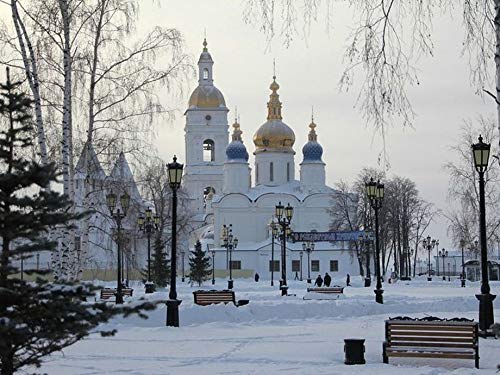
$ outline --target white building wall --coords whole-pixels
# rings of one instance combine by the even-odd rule
[[[287,183],[295,179],[295,171],[294,154],[290,153],[276,152],[271,152],[270,151],[257,153],[255,156],[255,185],[279,186]],[[271,162],[273,171],[271,176]]]

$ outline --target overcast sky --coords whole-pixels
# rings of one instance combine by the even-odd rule
[[[206,28],[209,50],[215,62],[214,69],[214,84],[223,92],[229,110],[229,123],[233,123],[235,106],[237,106],[244,140],[250,155],[254,149],[252,138],[258,127],[266,121],[269,87],[273,73],[273,57],[275,59],[280,98],[283,103],[283,119],[295,132],[296,167],[302,160],[301,148],[306,141],[313,106],[317,125],[318,141],[323,145],[328,185],[333,186],[341,180],[352,181],[363,166],[377,167],[379,154],[382,148],[380,138],[362,117],[356,103],[359,87],[354,86],[348,93],[340,92],[338,83],[344,68],[343,56],[353,17],[349,10],[335,2],[334,27],[330,33],[325,32],[325,22],[314,25],[307,40],[298,38],[286,49],[279,38],[269,45],[259,30],[243,22],[243,8],[245,1],[215,0],[165,0],[145,1],[141,0],[137,34],[143,34],[155,25],[178,28],[184,36],[187,50],[197,62]],[[391,167],[388,173],[407,177],[415,181],[423,198],[446,210],[448,177],[443,168],[444,163],[453,159],[449,147],[456,143],[459,130],[465,119],[474,119],[479,115],[494,116],[495,107],[491,99],[478,97],[470,84],[468,62],[461,54],[463,35],[460,11],[459,6],[454,16],[436,16],[434,20],[434,57],[419,62],[421,85],[409,91],[417,115],[413,128],[403,129],[396,124],[387,134],[387,146]],[[173,122],[163,123],[157,131],[156,143],[160,156],[167,161],[175,154],[184,161],[184,113],[190,93],[197,86],[197,78],[193,76],[185,93],[165,94],[166,105],[179,109]],[[450,243],[446,234],[447,226],[445,218],[439,218],[428,233],[438,239],[443,246],[450,250]],[[357,75],[357,84],[362,80],[362,75]]]
[[[205,28],[207,32],[208,47],[215,62],[214,69],[214,83],[223,93],[230,111],[229,115],[231,124],[237,105],[244,141],[249,151],[253,152],[252,135],[266,119],[266,108],[273,71],[272,60],[276,59],[277,80],[280,85],[280,98],[283,103],[283,120],[295,130],[296,137],[297,167],[301,160],[301,149],[307,138],[312,106],[314,107],[318,138],[324,149],[323,158],[327,165],[327,182],[331,187],[340,180],[352,181],[363,166],[377,167],[381,144],[380,140],[355,107],[358,91],[355,86],[349,93],[339,91],[338,83],[344,68],[343,55],[352,17],[347,9],[336,6],[333,32],[326,33],[324,22],[314,26],[307,41],[298,38],[286,49],[278,39],[269,47],[264,36],[255,28],[242,22],[243,1],[212,0],[208,1],[185,0],[167,1],[162,0],[159,6],[149,2],[142,3],[139,32],[154,25],[176,27],[183,33],[188,51],[198,60]],[[444,163],[453,159],[449,149],[457,140],[459,129],[465,119],[473,119],[480,114],[494,116],[493,103],[476,95],[470,84],[467,58],[460,56],[463,35],[460,14],[453,16],[439,16],[435,18],[434,29],[435,57],[420,61],[420,86],[411,90],[411,97],[417,117],[413,129],[402,129],[395,124],[386,138],[391,167],[389,173],[407,177],[415,181],[424,199],[432,202],[442,209],[446,209],[448,177],[443,168]],[[175,120],[160,127],[156,141],[161,157],[169,160],[174,153],[184,160],[183,130],[185,119],[182,115],[192,89],[196,88],[197,80],[193,77],[189,89],[177,104],[180,111]],[[431,228],[429,234],[438,239],[445,248],[450,249],[445,218],[440,218]]]

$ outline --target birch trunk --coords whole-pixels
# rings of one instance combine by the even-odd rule
[[[499,135],[498,154],[498,161],[500,164],[500,0],[494,0],[495,8],[495,13],[494,22],[496,42],[495,57],[495,61],[496,75],[495,73],[496,81],[496,97],[497,113],[498,131]]]
[[[84,181],[83,210],[87,212],[90,208],[91,195],[96,192],[91,191],[91,178],[90,151],[93,141],[95,117],[95,101],[96,83],[97,79],[96,74],[99,61],[99,47],[101,40],[103,22],[107,4],[107,0],[100,1],[99,18],[96,27],[93,48],[93,53],[90,72],[89,99],[89,109],[87,135],[86,145],[84,151],[84,157],[85,173],[87,177]],[[81,255],[79,264],[78,275],[81,276],[83,269],[89,250],[89,237],[90,217],[86,217],[82,220],[81,239]]]
[[[42,164],[47,166],[48,162],[47,148],[42,112],[40,90],[37,61],[36,60],[30,37],[19,14],[17,6],[17,0],[11,0],[11,7],[13,22],[15,29],[26,74],[27,80],[31,90],[34,100],[34,104],[36,123],[39,152]]]
[[[70,200],[74,200],[73,188],[72,161],[72,142],[71,138],[72,134],[71,110],[72,90],[72,63],[70,39],[70,30],[69,9],[68,0],[59,0],[59,6],[63,28],[63,58],[64,80],[63,114],[62,123],[63,136],[62,147],[63,192]],[[64,279],[70,279],[74,277],[75,273],[75,263],[76,257],[74,253],[74,232],[67,229],[64,229],[60,243],[61,263],[61,277]]]

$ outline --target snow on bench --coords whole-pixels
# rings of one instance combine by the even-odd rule
[[[307,292],[303,299],[306,300],[331,300],[338,299],[343,293],[344,287],[340,286],[334,286],[332,287],[321,287],[317,288],[313,287],[307,288]]]
[[[101,289],[100,296],[101,299],[108,299],[112,297],[115,297],[117,292],[116,288],[103,288],[105,289]],[[133,289],[131,288],[122,288],[122,295],[125,296],[132,296],[133,294]]]
[[[224,303],[224,304],[231,303],[238,307],[248,304],[250,300],[242,300],[236,301],[234,291],[230,290],[198,290],[193,292],[194,298],[194,303],[201,306],[205,306],[213,304]]]
[[[462,318],[458,318],[446,320],[433,317],[429,317],[421,319],[414,319],[407,317],[398,317],[385,321],[385,330],[386,340],[383,344],[383,362],[388,364],[388,357],[410,357],[443,358],[475,359],[475,368],[479,368],[478,333],[478,323]]]

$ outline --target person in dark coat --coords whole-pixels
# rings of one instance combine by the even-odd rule
[[[322,279],[321,275],[318,275],[318,276],[315,281],[315,284],[313,285],[320,287],[321,287],[323,283],[323,279]]]
[[[351,275],[347,274],[346,281],[346,285],[349,286],[350,286],[350,276]]]
[[[327,273],[325,273],[324,280],[325,287],[330,287],[331,281],[332,281],[331,276]]]
[[[255,278],[255,282],[258,282],[260,277],[258,273],[255,273],[254,280]]]

